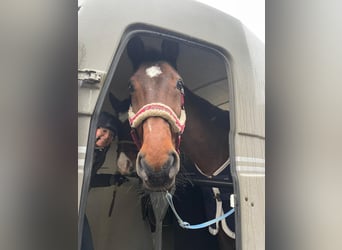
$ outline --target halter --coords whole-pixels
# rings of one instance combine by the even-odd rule
[[[134,113],[131,106],[129,107],[128,114],[128,118],[132,129],[131,133],[133,140],[139,149],[141,146],[141,144],[136,133],[135,129],[141,124],[149,117],[160,117],[168,121],[172,129],[178,136],[176,144],[177,150],[179,150],[181,136],[185,128],[186,116],[183,104],[182,105],[181,113],[179,118],[172,109],[168,106],[164,104],[160,103],[152,103],[145,105],[136,113]],[[183,99],[183,94],[182,97]]]
[[[150,117],[159,117],[163,118],[169,122],[174,132],[182,134],[185,128],[186,114],[184,109],[181,110],[181,114],[179,119],[172,109],[168,106],[164,104],[160,103],[151,103],[144,106],[136,113],[135,114],[132,110],[132,106],[131,105],[128,111],[129,121],[132,128],[136,128],[145,120]]]

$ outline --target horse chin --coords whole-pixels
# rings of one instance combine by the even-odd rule
[[[143,188],[147,191],[153,192],[168,191],[172,189],[174,187],[175,183],[175,177],[169,178],[170,177],[166,175],[160,176],[148,176],[145,171],[137,169],[137,174],[140,178],[142,180]]]
[[[164,162],[162,166],[158,168],[154,167],[150,167],[152,166],[146,162],[144,154],[139,153],[137,158],[136,169],[137,175],[142,179],[144,189],[151,191],[167,191],[171,189],[175,186],[175,180],[176,176],[179,171],[180,167],[180,162],[179,157],[177,153],[171,152],[167,161]]]
[[[175,178],[173,178],[171,179],[162,185],[161,186],[155,185],[147,181],[143,181],[143,187],[146,191],[153,192],[171,191],[171,190],[175,185]]]

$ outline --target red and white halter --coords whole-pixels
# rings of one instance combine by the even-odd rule
[[[128,111],[128,117],[130,124],[133,129],[137,128],[143,121],[150,117],[160,117],[168,121],[172,129],[178,136],[177,150],[179,146],[181,134],[183,133],[185,126],[186,118],[186,114],[184,108],[181,109],[181,113],[179,118],[172,109],[168,106],[162,103],[151,103],[142,107],[138,112],[134,113],[131,105]],[[133,139],[140,149],[140,143],[134,131],[132,134]]]

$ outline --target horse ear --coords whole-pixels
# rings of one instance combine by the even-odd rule
[[[128,56],[131,61],[133,65],[133,69],[136,70],[142,61],[143,60],[144,52],[144,46],[143,42],[140,37],[134,37],[128,42],[127,47],[127,52]]]
[[[177,61],[179,53],[179,44],[176,42],[168,40],[163,40],[161,47],[163,56],[176,70],[177,68]]]
[[[117,115],[120,113],[124,113],[128,111],[130,103],[130,99],[128,99],[128,98],[121,101],[115,97],[112,93],[109,93],[109,96],[110,102],[114,110]]]

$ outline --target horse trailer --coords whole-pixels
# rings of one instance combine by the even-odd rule
[[[140,180],[135,177],[128,177],[129,181],[118,187],[114,186],[89,189],[94,150],[96,125],[101,111],[113,112],[108,93],[114,94],[120,101],[129,97],[128,82],[133,72],[133,67],[127,54],[127,45],[134,36],[140,36],[147,47],[157,50],[164,39],[172,40],[179,45],[179,57],[177,61],[177,69],[187,87],[194,93],[220,108],[230,112],[229,148],[230,156],[230,168],[233,178],[234,194],[232,198],[235,211],[235,233],[236,249],[246,250],[255,249],[265,249],[265,55],[264,44],[239,21],[227,14],[198,2],[189,0],[150,0],[140,1],[128,0],[123,1],[87,0],[80,3],[78,17],[78,188],[79,233],[78,242],[80,250],[84,221],[84,214],[88,217],[95,250],[115,249],[136,250],[150,250],[154,248],[154,239],[149,226],[142,217],[140,197]],[[98,172],[111,174],[117,172],[116,157],[117,141],[114,140],[108,152],[104,163]],[[175,249],[173,228],[166,225],[163,229],[162,250]],[[119,119],[124,119],[126,114],[121,114]]]

